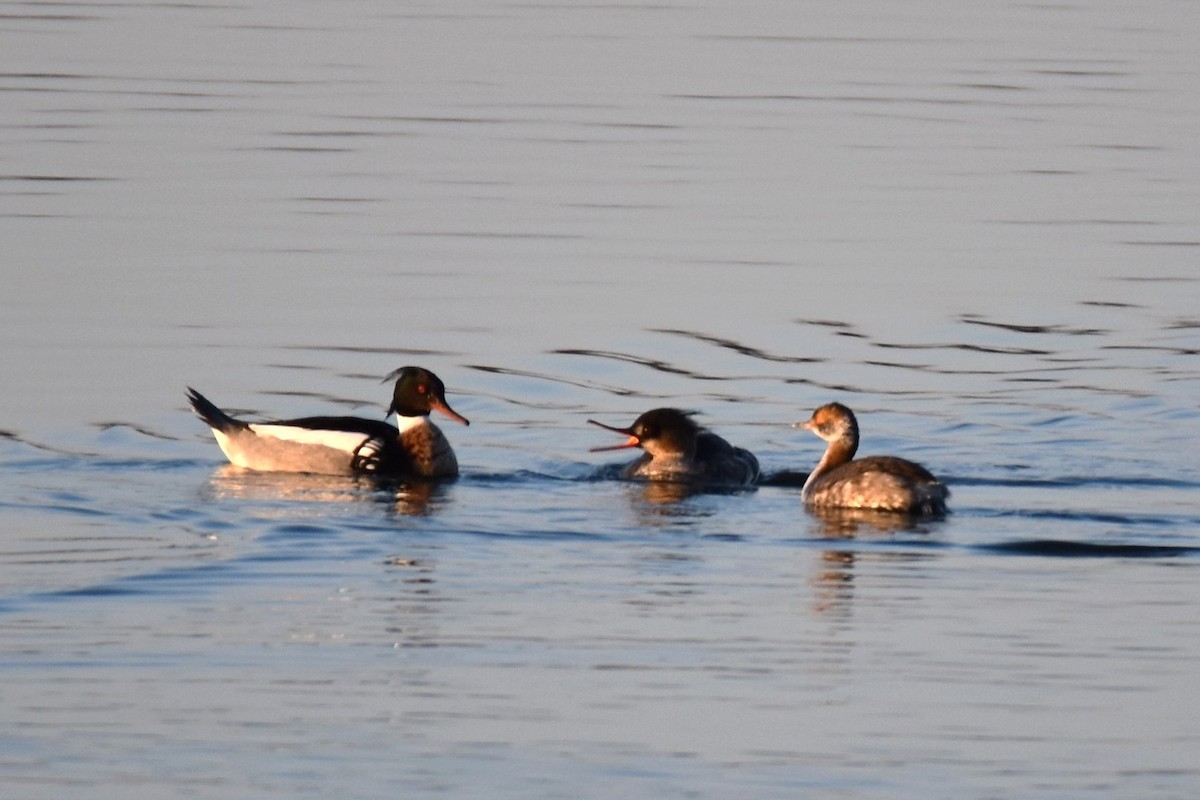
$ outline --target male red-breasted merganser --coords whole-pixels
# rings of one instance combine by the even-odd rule
[[[231,417],[190,387],[188,397],[196,413],[210,426],[221,449],[234,465],[259,471],[284,471],[329,474],[373,474],[428,478],[454,477],[459,473],[456,457],[444,434],[428,418],[433,409],[466,426],[470,423],[446,403],[444,383],[429,370],[410,366],[393,371],[385,380],[396,379],[393,398],[386,415],[396,412],[397,426],[378,420],[339,416],[318,416],[275,422],[245,422]]]
[[[644,413],[628,428],[617,428],[592,420],[587,422],[629,437],[624,444],[592,448],[593,452],[639,447],[645,451],[642,456],[622,469],[621,477],[652,480],[683,481],[731,485],[745,485],[755,483],[759,476],[759,465],[754,455],[745,449],[735,447],[722,438],[697,424],[687,413],[671,408],[659,408]]]
[[[889,456],[874,456],[853,460],[860,440],[856,418],[850,409],[838,403],[830,403],[817,408],[809,420],[793,426],[809,430],[829,444],[816,469],[811,472],[802,489],[802,498],[807,505],[814,508],[851,508],[903,513],[935,515],[945,513],[949,490],[922,466],[902,458]]]

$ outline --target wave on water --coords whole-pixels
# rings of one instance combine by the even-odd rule
[[[1086,542],[1052,539],[1027,539],[975,546],[976,550],[1004,555],[1031,556],[1059,558],[1144,558],[1153,559],[1200,555],[1200,547],[1183,545],[1156,545],[1150,544]]]

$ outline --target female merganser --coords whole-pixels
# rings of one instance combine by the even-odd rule
[[[275,422],[248,423],[231,417],[189,386],[188,397],[195,412],[210,426],[221,449],[234,465],[259,471],[284,471],[329,474],[373,474],[433,478],[453,477],[459,473],[456,457],[444,435],[428,418],[433,409],[466,426],[470,422],[449,407],[445,399],[443,382],[431,371],[410,366],[393,371],[385,380],[396,379],[393,398],[386,415],[397,413],[397,427],[383,420],[330,416],[311,417]]]
[[[793,425],[811,431],[829,444],[817,467],[811,472],[802,489],[802,500],[812,508],[847,508],[915,514],[937,515],[945,513],[949,490],[922,466],[902,458],[889,456],[874,456],[853,460],[859,441],[859,432],[855,416],[849,408],[838,403],[829,403],[818,408],[807,422]]]
[[[630,437],[621,445],[591,448],[592,452],[641,447],[646,453],[622,469],[621,477],[669,481],[692,481],[715,484],[746,485],[756,482],[760,474],[757,459],[747,450],[733,446],[725,440],[697,424],[687,413],[671,408],[658,408],[644,413],[628,428],[617,428],[593,420],[589,423]]]

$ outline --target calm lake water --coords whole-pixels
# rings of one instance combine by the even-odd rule
[[[1199,19],[1191,3],[520,3],[8,3],[0,13],[0,369],[0,782],[5,797],[980,798],[1194,798],[1200,790],[1200,144]],[[810,470],[822,443],[789,425],[835,398],[858,411],[866,451],[918,459],[951,484],[951,516],[911,526],[806,514],[793,487],[697,496],[603,479],[611,438],[585,420],[624,425],[651,406],[678,405],[759,457],[767,473]],[[385,489],[349,480],[233,471],[183,399],[188,384],[246,416],[381,415],[391,394],[380,378],[409,362],[436,370],[471,427],[445,425],[465,474],[431,491]]]

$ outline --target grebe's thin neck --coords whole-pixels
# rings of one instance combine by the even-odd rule
[[[857,436],[847,435],[830,441],[827,448],[818,464],[809,475],[803,486],[801,494],[802,498],[807,499],[813,486],[823,475],[840,466],[851,461],[857,449]]]

